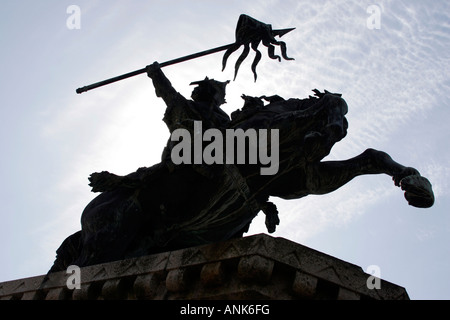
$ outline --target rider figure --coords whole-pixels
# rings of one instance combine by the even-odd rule
[[[230,117],[219,107],[226,102],[225,100],[225,89],[229,81],[221,82],[211,79],[207,77],[203,80],[192,82],[191,85],[197,85],[194,89],[191,95],[192,100],[187,99],[175,90],[168,79],[161,70],[157,61],[147,67],[147,74],[152,80],[157,96],[162,98],[167,105],[163,120],[169,129],[170,133],[177,129],[182,128],[186,129],[193,133],[193,125],[194,121],[202,121],[202,129],[216,128],[224,131],[228,126],[230,122]],[[170,161],[170,153],[176,142],[169,140],[167,146],[163,152],[162,161],[166,163],[171,171],[174,169],[172,161]],[[198,166],[193,165],[202,172],[205,173],[205,165]]]
[[[166,104],[167,108],[163,119],[171,133],[180,126],[184,127],[183,122],[191,120],[202,121],[203,128],[214,128],[223,129],[227,127],[230,121],[229,116],[219,107],[227,101],[225,101],[225,89],[229,81],[221,82],[211,79],[207,77],[203,80],[192,82],[191,85],[198,85],[194,89],[191,96],[192,100],[189,100],[184,97],[173,88],[170,82],[161,70],[158,63],[156,62],[151,65],[147,66],[147,73],[153,82],[157,96],[162,98]]]

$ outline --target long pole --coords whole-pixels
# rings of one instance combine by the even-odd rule
[[[146,67],[141,69],[137,70],[102,81],[76,89],[76,93],[80,94],[96,88],[110,84],[121,80],[135,76],[146,72],[147,68]],[[193,59],[203,56],[226,50],[235,44],[234,43],[230,44],[211,49],[189,55],[161,63],[160,66],[161,68],[167,66]]]

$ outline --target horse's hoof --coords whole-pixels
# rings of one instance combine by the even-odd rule
[[[398,186],[399,188],[402,179],[409,176],[420,176],[420,175],[419,171],[414,168],[410,167],[406,167],[400,172],[393,175],[392,179],[394,182],[395,186]]]
[[[410,206],[411,205],[420,208],[427,208],[431,207],[434,203],[434,194],[432,190],[432,186],[428,179],[424,177],[417,175],[411,175],[404,178],[400,181],[400,185],[401,189],[405,191],[404,195]]]

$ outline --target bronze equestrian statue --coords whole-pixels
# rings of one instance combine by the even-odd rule
[[[255,216],[261,211],[265,213],[267,230],[272,233],[280,222],[275,205],[267,200],[272,196],[287,199],[298,199],[311,194],[319,195],[329,193],[339,188],[357,176],[369,174],[386,174],[392,177],[394,184],[402,189],[409,204],[421,208],[431,207],[435,200],[430,182],[415,169],[398,164],[385,152],[369,149],[351,159],[340,161],[322,161],[329,153],[334,144],[346,136],[348,123],[345,117],[349,107],[339,94],[314,90],[315,95],[305,99],[284,99],[278,96],[251,97],[243,95],[245,107],[232,113],[231,118],[219,108],[225,101],[225,90],[227,83],[208,79],[196,82],[191,99],[187,99],[177,92],[162,72],[158,64],[154,63],[145,69],[152,80],[157,94],[168,105],[163,119],[172,134],[181,127],[194,135],[194,123],[201,121],[203,130],[216,129],[223,133],[227,130],[267,130],[278,133],[278,140],[267,139],[268,143],[267,152],[278,152],[276,174],[263,175],[260,170],[266,163],[242,163],[238,162],[175,164],[171,154],[177,143],[170,138],[163,153],[161,162],[147,168],[142,168],[126,176],[118,176],[105,171],[91,175],[90,182],[94,192],[102,192],[89,203],[82,213],[80,231],[68,237],[57,251],[57,257],[50,272],[65,270],[70,265],[85,266],[226,240],[243,236]]]

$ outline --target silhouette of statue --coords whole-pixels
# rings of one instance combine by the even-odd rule
[[[152,80],[157,94],[168,105],[163,118],[171,133],[180,128],[184,128],[192,133],[194,121],[202,121],[204,131],[211,127],[223,131],[229,129],[259,129],[279,130],[279,169],[275,175],[262,175],[259,170],[263,163],[181,164],[175,165],[170,156],[174,141],[169,140],[160,163],[147,168],[142,168],[126,176],[118,176],[106,171],[92,174],[90,180],[93,192],[102,192],[88,204],[81,217],[81,230],[67,238],[57,251],[57,257],[50,272],[64,270],[70,265],[85,266],[241,237],[247,230],[254,217],[261,211],[265,212],[268,231],[273,232],[280,221],[275,205],[267,200],[272,196],[287,199],[297,199],[312,194],[319,195],[329,193],[339,188],[357,176],[368,174],[386,174],[392,177],[395,185],[405,191],[405,197],[410,205],[425,208],[433,205],[434,197],[430,182],[415,169],[398,164],[385,152],[369,149],[351,159],[340,161],[321,161],[329,153],[334,144],[345,137],[348,125],[345,115],[348,110],[347,104],[339,94],[314,90],[315,95],[305,99],[290,98],[286,100],[278,96],[249,97],[243,94],[244,104],[241,110],[234,111],[231,118],[219,108],[225,101],[225,88],[228,83],[207,79],[195,82],[191,100],[186,99],[174,89],[157,64],[147,66],[147,74]]]

